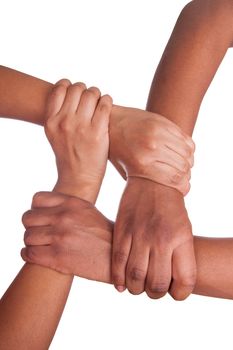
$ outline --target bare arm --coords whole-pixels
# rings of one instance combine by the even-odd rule
[[[193,130],[202,100],[216,72],[233,40],[233,2],[230,0],[194,0],[187,5],[181,13],[163,55],[155,74],[148,100],[147,109],[154,112],[161,113],[181,127],[186,132],[191,134]]]
[[[64,275],[49,269],[30,264],[26,264],[3,296],[0,303],[0,349],[6,350],[17,349],[36,349],[40,350],[48,348],[52,340],[61,316],[72,284],[73,276]],[[95,184],[88,178],[83,181],[87,172],[95,173],[92,167],[94,167],[93,160],[99,159],[97,152],[99,144],[93,144],[94,150],[93,156],[93,148],[89,147],[91,133],[95,135],[99,129],[98,125],[89,130],[85,123],[87,135],[85,140],[81,139],[76,132],[76,138],[79,145],[80,151],[77,164],[79,177],[73,179],[75,187],[70,187],[66,182],[66,175],[70,178],[75,175],[71,172],[72,166],[68,150],[65,155],[68,164],[64,164],[63,159],[64,155],[56,151],[61,142],[66,144],[64,135],[56,130],[56,126],[50,124],[46,131],[53,140],[54,150],[58,161],[63,163],[63,168],[58,167],[58,181],[55,187],[55,191],[77,196],[84,199],[94,202],[98,194],[101,179],[94,175],[94,180],[99,180]],[[102,121],[103,134],[101,138],[101,149],[103,160],[101,164],[99,177],[102,176],[106,165],[108,150],[108,133],[105,132],[108,127],[109,116],[111,109],[111,102],[101,98],[99,104],[106,112],[102,111],[102,116],[104,121]],[[65,92],[70,83],[65,81],[62,86],[58,86],[62,91],[60,101],[63,102],[62,98],[65,96]],[[89,104],[89,100],[85,100],[81,107],[84,114]],[[82,90],[80,88],[76,93],[76,107]],[[99,99],[99,95],[92,102],[95,111]],[[51,206],[61,203],[55,199],[51,202]],[[68,110],[68,118],[73,117],[72,109]],[[52,111],[50,106],[51,113],[53,116],[55,106],[52,104]],[[33,224],[30,222],[27,227],[33,228]],[[69,141],[69,146],[73,145],[71,137]],[[96,110],[100,115],[100,107],[98,106]],[[46,212],[49,204],[47,201],[46,206]],[[78,121],[77,115],[73,120]],[[62,118],[54,118],[57,120]]]
[[[133,245],[131,249],[132,258],[128,264],[126,283],[134,293],[140,293],[143,289],[146,279],[146,290],[149,296],[156,298],[163,296],[168,290],[175,299],[181,300],[188,296],[195,284],[196,271],[193,242],[190,222],[184,204],[183,196],[173,189],[153,183],[131,179],[128,183],[126,190],[121,202],[122,212],[116,223],[116,228],[118,240],[127,242],[129,229],[124,222],[132,222],[134,236],[143,240],[139,247]],[[229,0],[194,0],[186,6],[180,15],[157,70],[151,88],[147,105],[147,110],[160,113],[181,127],[183,131],[191,135],[195,124],[200,105],[204,95],[216,72],[227,50],[231,46],[233,39],[233,2]],[[115,284],[125,284],[124,276],[126,243],[120,247],[120,242],[116,241],[113,246],[115,259],[113,255]],[[133,197],[136,206],[131,205]],[[140,220],[136,213],[140,212]],[[182,173],[176,175],[182,178]]]
[[[0,350],[17,349],[21,350],[30,349],[40,350],[44,349],[48,349],[53,337],[64,308],[70,289],[73,277],[60,274],[55,271],[35,265],[25,264],[11,285],[3,296],[0,302]]]
[[[113,223],[105,217],[92,205],[70,196],[58,195],[61,205],[51,208],[50,213],[46,212],[42,213],[40,211],[28,214],[32,221],[42,221],[51,216],[51,225],[49,231],[42,224],[39,230],[27,230],[25,236],[25,243],[29,245],[22,252],[24,259],[30,262],[54,268],[61,272],[78,276],[106,283],[112,283],[111,274],[111,256]],[[210,238],[194,236],[194,244],[197,267],[197,280],[192,293],[214,297],[233,299],[233,238]],[[43,193],[39,193],[35,198],[39,206],[43,204],[45,206],[53,202],[57,195],[47,192]],[[62,229],[59,233],[56,227],[56,223],[58,219]],[[62,215],[60,209],[63,208]],[[55,250],[58,254],[53,254]]]

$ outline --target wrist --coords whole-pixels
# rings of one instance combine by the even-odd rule
[[[96,182],[98,181],[91,181],[91,182],[84,178],[75,178],[75,180],[69,180],[59,177],[56,184],[54,188],[54,191],[63,193],[64,194],[74,196],[85,200],[93,204],[96,202],[101,185],[102,181]]]

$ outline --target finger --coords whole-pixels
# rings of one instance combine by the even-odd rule
[[[178,188],[178,186],[183,183],[182,182],[185,176],[187,176],[186,174],[174,168],[167,164],[159,162],[154,162],[152,166],[150,167],[149,172],[147,175],[142,175],[135,172],[130,172],[127,177],[137,177],[146,178],[159,183],[166,186],[174,188]]]
[[[97,87],[92,87],[83,92],[76,113],[77,118],[82,122],[86,122],[90,123],[94,114],[96,108],[100,97],[100,91]]]
[[[108,130],[109,124],[110,115],[112,108],[112,99],[109,95],[105,95],[101,97],[99,101],[92,119],[92,125],[97,129],[101,130],[105,129]]]
[[[25,227],[26,228],[36,226],[47,226],[52,224],[53,223],[54,225],[56,215],[55,214],[56,210],[53,208],[39,208],[37,209],[29,210],[23,214],[22,218],[22,222]]]
[[[38,245],[47,245],[52,243],[51,228],[50,226],[41,226],[39,227],[29,227],[25,232],[24,237],[24,241],[25,245],[31,245],[29,246]]]
[[[193,141],[192,137],[188,136],[190,135],[185,134],[185,136],[186,142],[193,152],[194,154],[196,147],[195,142]]]
[[[175,188],[185,196],[188,194],[191,188],[191,185],[189,181],[188,177],[187,177],[183,179],[181,184],[180,184],[175,187],[173,188]]]
[[[67,89],[69,85],[57,83],[53,88],[47,99],[45,115],[46,119],[47,120],[57,115],[61,109],[66,95]]]
[[[21,250],[21,256],[23,260],[29,263],[37,264],[57,271],[62,272],[58,267],[57,259],[58,253],[52,246],[28,246],[30,247],[26,247]]]
[[[86,86],[85,84],[80,82],[81,83],[76,83],[70,86],[67,90],[67,91],[63,105],[61,110],[62,116],[70,117],[74,117],[79,104],[81,99],[82,93],[86,90]]]
[[[166,147],[164,147],[156,156],[156,162],[159,162],[164,163],[184,173],[188,173],[190,170],[190,165],[188,161],[176,152]]]
[[[180,156],[188,161],[190,165],[190,167],[192,167],[194,162],[194,158],[192,150],[190,148],[183,140],[176,137],[172,137],[174,138],[169,138],[169,141],[166,137],[166,139],[164,143],[165,147],[169,148],[168,149],[173,151],[179,154]]]
[[[194,153],[195,149],[195,144],[191,137],[187,134],[177,125],[166,118],[165,117],[166,121],[166,126],[167,131],[168,131],[175,136],[184,140]]]
[[[171,253],[164,250],[159,251],[155,246],[155,249],[151,251],[149,260],[149,264],[147,276],[145,289],[148,296],[153,299],[157,299],[162,297],[168,292],[171,281],[171,273],[172,269],[171,264]]]
[[[172,258],[172,281],[171,286],[169,292],[175,300],[183,300],[187,298],[192,292],[194,288],[196,280],[196,264],[193,246],[193,241],[191,240],[180,246],[174,250]]]
[[[132,228],[128,226],[124,219],[119,216],[119,219],[117,219],[114,229],[113,239],[112,254],[112,281],[117,290],[121,292],[125,290],[126,282],[126,278],[125,278],[127,262],[131,247],[132,235]]]
[[[55,207],[60,205],[64,203],[68,197],[67,195],[62,194],[55,192],[46,192],[40,191],[42,192],[38,192],[33,196],[32,203],[32,209],[36,208],[49,207]]]
[[[144,291],[145,287],[145,283],[147,272],[149,260],[149,247],[144,246],[142,241],[139,241],[135,234],[133,241],[127,265],[126,272],[126,286],[130,293],[136,295],[140,294]]]

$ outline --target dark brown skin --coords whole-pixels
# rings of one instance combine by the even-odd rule
[[[233,41],[233,2],[229,0],[195,0],[188,4],[182,11],[154,76],[147,104],[147,110],[163,114],[169,119],[179,125],[184,132],[192,135],[198,112],[203,98],[222,60]],[[179,300],[188,296],[195,284],[195,266],[193,258],[193,251],[191,239],[191,227],[182,196],[176,191],[171,188],[166,188],[160,185],[154,184],[157,191],[156,198],[160,198],[160,205],[154,213],[155,219],[160,217],[160,235],[166,234],[168,226],[172,236],[164,251],[172,251],[172,260],[166,262],[162,254],[158,253],[162,265],[169,264],[170,270],[175,272],[182,271],[180,264],[187,266],[186,272],[178,273],[178,279],[172,272],[169,292],[174,298]],[[181,245],[177,247],[174,243],[182,231]],[[158,273],[157,279],[161,281],[162,273]],[[180,222],[175,221],[177,216],[181,218]],[[167,197],[169,197],[169,206],[167,206]],[[182,287],[182,280],[184,285],[189,287]],[[155,236],[158,230],[155,229]]]
[[[181,127],[185,132],[191,133],[201,101],[223,57],[233,41],[232,0],[205,0],[199,1],[194,0],[182,13],[164,55],[154,80],[147,108],[161,113]],[[1,302],[1,328],[1,342],[4,334],[6,341],[14,339],[8,335],[16,332],[20,323],[25,332],[19,335],[25,337],[28,333],[27,323],[23,324],[19,322],[26,316],[31,321],[31,314],[27,312],[31,306],[38,307],[38,300],[42,302],[43,308],[38,310],[42,312],[42,318],[36,317],[33,321],[38,322],[49,314],[51,318],[46,324],[46,328],[35,327],[40,331],[37,340],[35,332],[32,340],[41,348],[37,343],[38,339],[48,345],[51,340],[62,312],[73,277],[60,275],[55,272],[36,266],[27,265],[10,288]],[[177,253],[177,267],[182,256],[192,264],[193,250],[185,247],[190,241],[191,228],[185,209],[182,196],[176,191],[154,183],[152,192],[150,182],[143,183],[145,196],[141,197],[139,189],[139,181],[133,181],[133,190],[130,182],[122,201],[122,205],[130,208],[130,222],[134,222],[139,211],[147,206],[152,209],[158,198],[161,204],[161,209],[151,215],[152,220],[147,224],[150,229],[155,222],[163,222],[159,227],[159,234],[161,238],[167,232],[172,232],[172,237],[166,246],[166,252],[173,252],[172,256]],[[44,106],[52,85],[37,79],[1,67],[0,93],[3,103],[0,108],[0,114],[42,124],[44,120]],[[214,242],[207,255],[205,248],[200,243],[200,254],[196,254],[197,264],[200,258],[203,263],[208,263],[208,258],[213,262],[213,254],[218,256],[215,268],[224,264],[225,258],[231,264],[231,240],[226,247],[225,243],[218,247]],[[195,283],[196,266],[191,267],[185,277],[179,276],[180,289],[171,287],[170,291],[173,297],[180,300],[190,293]],[[215,296],[231,295],[232,286],[225,284],[223,271],[231,281],[231,273],[220,269],[218,273],[220,284],[215,286]],[[24,300],[26,307],[14,308],[21,295],[28,293],[30,281],[36,279],[42,288],[47,281],[51,281],[50,290],[36,288],[30,288],[30,298]],[[137,193],[140,198],[140,208],[137,204],[132,215],[130,199],[132,193]],[[180,247],[174,243],[179,235],[179,225],[186,228],[182,238],[183,243]],[[176,226],[177,207],[180,211],[181,217],[187,216]],[[210,287],[199,284],[200,288],[194,292],[204,293]],[[51,302],[50,296],[54,294],[54,290],[60,292],[55,303]],[[169,262],[169,267],[165,270],[179,271]],[[12,322],[6,323],[6,314],[14,321],[14,328]],[[123,175],[123,169],[116,159],[116,165]],[[157,285],[153,287],[157,292],[159,277],[156,271]],[[136,259],[131,266],[139,268]],[[113,107],[112,118],[116,115],[116,107]],[[173,203],[166,208],[167,198]],[[156,292],[151,296],[158,297],[162,294]],[[123,280],[125,272],[121,265],[122,276]],[[18,317],[11,313],[12,306]],[[19,293],[13,292],[19,285]],[[221,292],[221,283],[226,290]],[[142,255],[145,251],[146,243],[142,249]],[[9,334],[5,332],[8,323]],[[180,96],[185,96],[184,100],[180,101]],[[124,224],[124,219],[116,224]],[[118,252],[125,247],[118,247]],[[218,255],[220,248],[223,254]],[[12,96],[16,97],[12,104]],[[202,278],[207,270],[203,270]],[[45,338],[40,336],[45,332]],[[200,278],[198,274],[197,286]],[[171,227],[167,228],[168,222]],[[22,318],[22,311],[25,312]],[[6,85],[11,88],[6,89]],[[147,199],[150,198],[150,204]],[[141,232],[143,238],[144,232]],[[152,196],[148,197],[151,192]]]
[[[26,228],[25,237],[25,242],[28,246],[22,250],[22,257],[29,262],[54,269],[65,274],[69,274],[94,280],[107,283],[112,283],[111,278],[111,256],[113,224],[90,203],[74,197],[50,192],[42,192],[35,195],[33,201],[33,210],[26,212],[23,219]],[[193,293],[213,297],[233,299],[233,273],[232,269],[233,259],[233,239],[229,238],[216,238],[194,237],[194,241],[195,255],[197,263],[197,281]]]

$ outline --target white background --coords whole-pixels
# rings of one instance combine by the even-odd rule
[[[63,77],[68,77],[73,81],[83,81],[89,85],[96,85],[113,96],[115,104],[144,108],[153,73],[179,13],[187,1],[170,0],[118,1],[101,0],[71,1],[9,1],[1,1],[0,44],[0,63],[53,82]],[[136,297],[126,293],[119,295],[113,287],[76,278],[61,323],[51,346],[51,350],[74,349],[88,350],[151,349],[165,350],[170,349],[232,349],[232,319],[233,305],[231,301],[192,296],[186,302],[175,302],[168,296],[158,301],[149,300],[144,294]],[[231,236],[233,231],[232,213],[233,177],[232,157],[233,141],[233,108],[232,104],[233,78],[233,52],[229,51],[204,101],[193,137],[197,145],[196,162],[192,177],[192,189],[186,201],[195,234],[210,236]],[[0,157],[1,161],[0,204],[0,294],[4,292],[22,265],[19,253],[24,231],[21,221],[21,214],[29,208],[32,195],[39,190],[50,190],[55,182],[56,174],[54,158],[41,127],[20,122],[1,119],[0,124]],[[109,167],[97,206],[110,218],[114,220],[124,183],[113,168]]]

